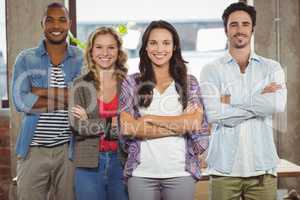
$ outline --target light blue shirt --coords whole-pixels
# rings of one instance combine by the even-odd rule
[[[224,174],[231,174],[239,144],[241,131],[241,124],[246,123],[249,128],[250,136],[248,137],[253,145],[254,167],[256,171],[267,171],[276,168],[278,161],[278,157],[273,137],[272,114],[279,112],[283,112],[285,108],[287,92],[285,83],[284,72],[279,63],[275,61],[259,56],[252,52],[249,59],[249,63],[244,74],[241,74],[239,66],[228,51],[224,56],[209,64],[204,67],[201,73],[200,82],[205,107],[207,114],[208,120],[212,125],[211,136],[207,160],[209,168]],[[282,85],[282,89],[272,93],[261,94],[266,85],[270,84],[272,81]],[[223,95],[230,95],[230,104],[222,104],[219,98]]]
[[[16,152],[17,156],[24,157],[26,156],[39,118],[39,113],[32,112],[32,108],[39,97],[31,92],[32,87],[48,88],[49,87],[51,71],[51,62],[44,45],[44,41],[42,40],[39,45],[35,48],[25,50],[20,53],[17,58],[14,66],[12,82],[12,99],[17,111],[23,113],[21,125],[16,147]],[[72,81],[80,72],[83,60],[82,52],[76,47],[68,45],[66,54],[62,64],[62,69],[64,76],[64,81],[68,86]]]

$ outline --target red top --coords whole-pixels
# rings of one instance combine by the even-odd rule
[[[118,99],[116,95],[109,103],[106,103],[99,99],[97,99],[97,103],[99,107],[99,116],[102,118],[106,118],[113,117],[117,116],[118,103]],[[106,140],[102,137],[100,137],[99,144],[99,151],[103,152],[112,151],[117,151],[118,147],[118,142],[116,141],[110,141]],[[100,134],[104,136],[104,134],[102,133]]]

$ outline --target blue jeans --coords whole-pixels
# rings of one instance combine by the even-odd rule
[[[99,164],[98,168],[75,168],[75,188],[76,200],[128,200],[128,195],[127,188],[123,181],[123,170],[119,159],[117,153],[107,152],[99,152]]]

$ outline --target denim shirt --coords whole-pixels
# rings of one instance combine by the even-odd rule
[[[22,120],[17,142],[16,147],[16,152],[17,156],[24,158],[27,154],[39,117],[39,113],[32,112],[32,108],[39,97],[31,92],[32,87],[48,88],[50,80],[51,70],[51,61],[45,47],[43,39],[36,48],[27,49],[23,51],[17,56],[13,71],[12,88],[12,99],[17,112],[22,112]],[[76,76],[79,75],[83,61],[82,52],[76,47],[68,45],[67,47],[67,51],[62,63],[62,69],[64,76],[64,81],[68,86]]]
[[[249,129],[251,142],[254,146],[254,160],[255,170],[263,170],[265,171],[276,168],[278,162],[278,158],[274,142],[273,135],[272,114],[285,111],[287,92],[285,83],[284,72],[279,63],[274,61],[257,55],[253,52],[251,52],[248,65],[244,74],[241,74],[239,66],[231,55],[227,52],[224,57],[220,58],[204,67],[201,73],[200,83],[202,90],[204,104],[207,112],[208,120],[212,125],[211,136],[207,160],[209,168],[213,169],[225,174],[231,174],[237,150],[239,139],[241,124],[247,121],[251,128]],[[272,82],[282,85],[283,88],[273,93],[266,93],[262,94],[263,88]],[[219,98],[223,95],[230,95],[230,104],[222,104]]]
[[[200,165],[200,161],[198,156],[206,150],[208,146],[208,125],[205,113],[203,117],[202,127],[201,131],[185,135],[186,147],[185,166],[185,170],[189,172],[194,178],[198,180],[201,176]],[[140,113],[138,109],[138,98],[137,91],[139,87],[138,83],[136,81],[139,77],[139,73],[128,76],[123,82],[121,87],[121,91],[119,99],[119,107],[121,111],[125,111],[129,113],[136,118],[141,117]],[[120,135],[121,141],[125,143],[125,151],[127,151],[128,155],[124,170],[125,177],[131,177],[133,170],[137,167],[140,162],[140,140],[132,138],[126,138],[121,136]],[[188,103],[192,105],[203,106],[200,88],[198,82],[194,76],[188,75]]]

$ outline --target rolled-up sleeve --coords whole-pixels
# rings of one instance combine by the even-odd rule
[[[136,105],[137,105],[135,101],[136,99],[134,95],[135,95],[136,84],[135,79],[136,74],[134,75],[127,76],[127,78],[122,81],[120,94],[119,99],[119,108],[120,112],[125,112],[129,113],[133,116],[138,117],[137,114],[134,109]],[[135,139],[127,137],[122,134],[121,123],[120,119],[119,121],[119,138],[120,142],[122,145],[123,150],[128,153],[131,151],[135,151],[137,146],[138,146],[137,142]],[[132,157],[130,156],[134,154],[130,154],[128,158],[130,160],[132,159],[136,161],[137,158],[134,156]],[[133,146],[130,150],[129,146]]]
[[[25,62],[25,58],[24,55],[20,54],[17,58],[14,67],[13,71],[12,92],[12,99],[17,111],[20,112],[30,113],[32,109],[33,106],[38,99],[39,97],[31,92],[32,85],[31,84],[30,77],[33,72],[34,71],[30,71],[26,70]]]
[[[201,94],[201,90],[199,84],[194,76],[189,76],[188,82],[189,86],[188,93],[188,104],[194,105],[203,108],[203,117],[202,121],[201,130],[196,132],[194,132],[188,136],[191,140],[191,144],[189,146],[188,144],[189,152],[193,152],[193,154],[197,155],[202,153],[208,148],[209,138],[208,123],[205,110],[202,99]]]
[[[134,99],[135,101],[134,94],[134,78],[133,76],[129,76],[122,82],[121,86],[121,90],[119,98],[119,106],[120,112],[127,112],[133,115],[134,115],[134,103],[135,105]]]

